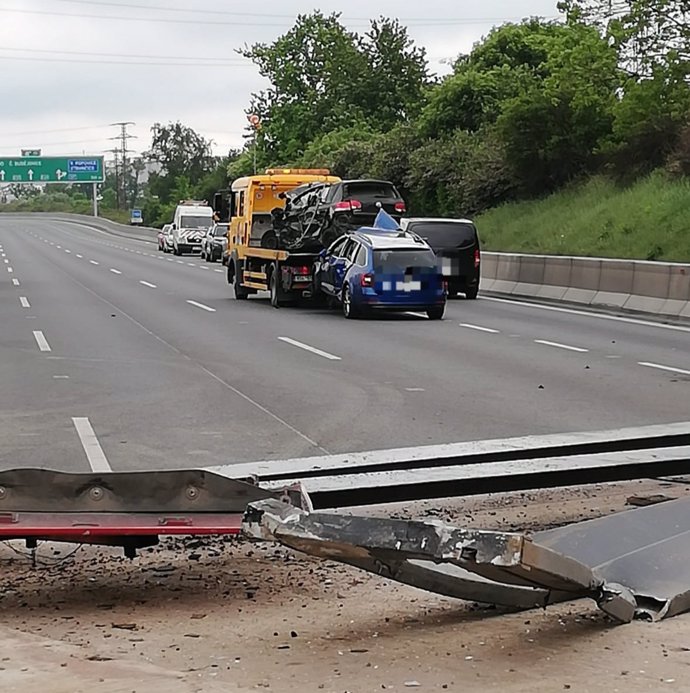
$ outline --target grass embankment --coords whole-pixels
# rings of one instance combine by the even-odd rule
[[[586,182],[560,191],[540,200],[507,204],[480,215],[476,220],[485,250],[495,251],[676,261],[690,261],[690,180],[671,180],[659,171],[627,187],[622,187],[603,177],[595,177]]]

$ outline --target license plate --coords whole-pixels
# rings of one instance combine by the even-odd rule
[[[297,283],[302,283],[311,281],[311,277],[310,276],[306,276],[298,275],[300,276],[295,276],[293,277],[293,281]]]

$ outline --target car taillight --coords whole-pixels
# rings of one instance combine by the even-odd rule
[[[292,268],[293,274],[302,275],[309,275],[310,273],[310,268],[307,266],[298,266]]]
[[[442,282],[443,291],[446,293],[448,292],[448,281],[445,279],[443,279]]]
[[[396,212],[401,213],[405,213],[406,211],[406,206],[404,202],[400,201],[401,202],[396,202],[394,208]]]
[[[362,287],[371,288],[374,286],[374,274],[364,274],[360,276],[360,284]]]
[[[334,211],[360,211],[362,208],[362,203],[358,200],[353,199],[351,200],[346,200],[339,202],[334,205]]]
[[[475,248],[474,259],[474,264],[475,268],[478,268],[480,264],[480,252],[479,248]]]

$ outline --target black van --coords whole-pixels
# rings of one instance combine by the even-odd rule
[[[442,272],[448,284],[448,297],[456,297],[458,293],[464,293],[468,299],[476,299],[479,290],[481,257],[479,237],[474,222],[466,219],[417,218],[404,218],[400,223],[402,229],[416,234],[428,242],[436,254],[442,266]]]

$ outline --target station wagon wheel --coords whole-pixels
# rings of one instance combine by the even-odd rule
[[[342,296],[342,306],[344,317],[348,319],[353,319],[358,317],[358,312],[356,307],[353,302],[350,287],[346,284],[343,289]]]

